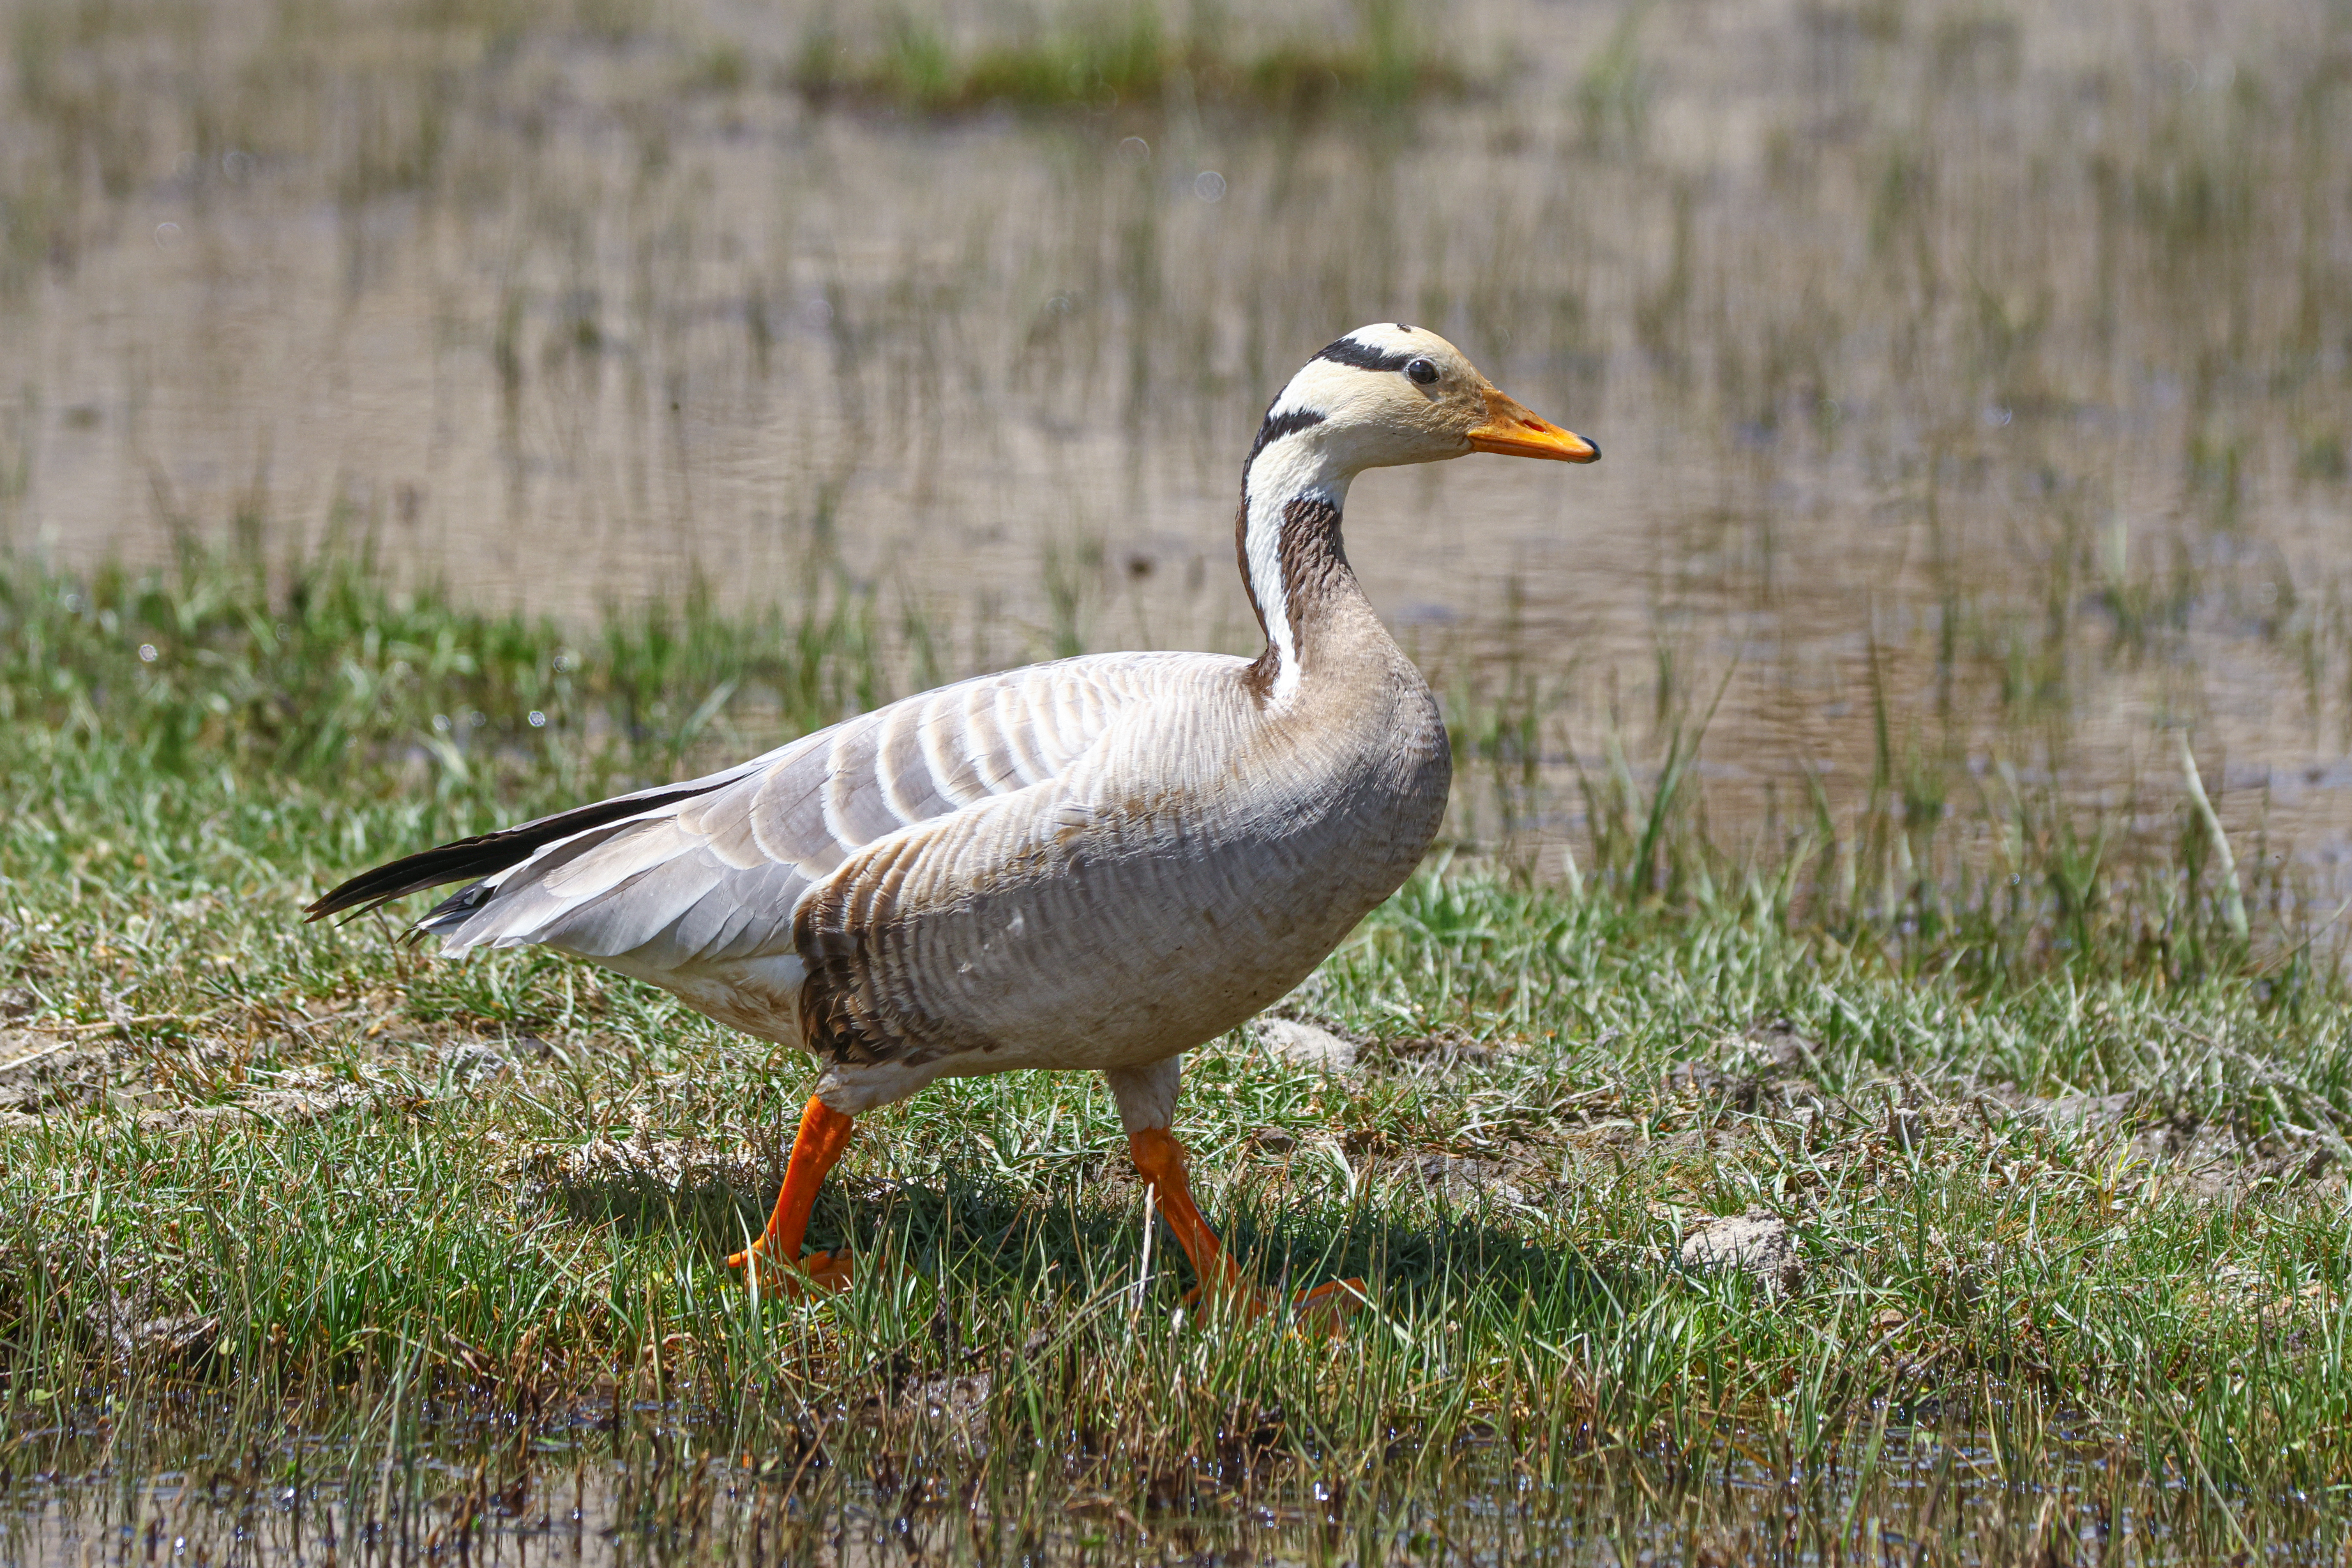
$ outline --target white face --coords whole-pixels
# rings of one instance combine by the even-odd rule
[[[1328,503],[1332,524],[1354,474],[1367,468],[1439,460],[1482,451],[1590,462],[1600,455],[1589,442],[1540,419],[1492,386],[1457,349],[1434,333],[1396,323],[1363,327],[1328,346],[1292,379],[1269,409],[1245,469],[1241,542],[1244,571],[1276,657],[1272,700],[1286,701],[1299,679],[1281,552],[1289,507],[1309,497]]]
[[[1445,459],[1484,450],[1587,462],[1598,454],[1588,444],[1539,419],[1494,387],[1455,347],[1433,331],[1401,324],[1379,323],[1360,328],[1332,343],[1293,377],[1269,412],[1274,419],[1291,413],[1321,415],[1317,442],[1328,460],[1344,470]]]

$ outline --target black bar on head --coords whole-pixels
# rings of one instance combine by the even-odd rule
[[[1402,370],[1416,354],[1414,351],[1386,352],[1360,342],[1351,337],[1343,337],[1324,348],[1315,358],[1368,370],[1394,372]]]
[[[1261,425],[1249,453],[1249,460],[1253,460],[1271,443],[1291,434],[1324,422],[1326,416],[1311,409],[1300,408],[1276,415],[1270,413]]]

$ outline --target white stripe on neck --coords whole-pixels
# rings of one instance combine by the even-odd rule
[[[1280,555],[1281,532],[1287,506],[1302,499],[1324,500],[1336,510],[1343,505],[1351,473],[1330,460],[1318,426],[1310,426],[1272,441],[1254,458],[1245,475],[1247,517],[1244,541],[1250,584],[1277,661],[1269,698],[1276,705],[1286,701],[1297,689],[1301,677],[1299,656]]]

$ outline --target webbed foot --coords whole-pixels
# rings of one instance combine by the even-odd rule
[[[746,1283],[761,1292],[797,1300],[810,1294],[835,1294],[846,1289],[854,1279],[855,1259],[850,1253],[813,1252],[790,1265],[764,1252],[757,1246],[729,1257],[728,1267],[745,1269]]]
[[[1291,1312],[1297,1331],[1328,1338],[1339,1334],[1349,1319],[1370,1300],[1365,1282],[1360,1277],[1328,1281],[1299,1293],[1291,1304]]]
[[[1316,1337],[1335,1337],[1351,1316],[1370,1301],[1368,1289],[1360,1278],[1329,1281],[1299,1293],[1285,1307],[1279,1297],[1240,1279],[1223,1286],[1220,1294],[1233,1304],[1232,1309],[1244,1322],[1254,1322],[1265,1316],[1287,1312],[1295,1331]],[[1184,1297],[1186,1308],[1198,1310],[1204,1291],[1198,1285]]]

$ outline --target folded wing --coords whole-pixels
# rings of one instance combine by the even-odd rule
[[[477,946],[549,945],[676,988],[700,1005],[697,983],[789,966],[766,990],[796,989],[793,913],[803,898],[848,857],[889,835],[1055,779],[1098,741],[1116,716],[1170,687],[1242,661],[1195,653],[1096,655],[971,679],[898,701],[719,773],[610,800],[413,856],[352,879],[310,908],[311,917],[371,907],[425,888],[469,878],[470,884],[418,921],[453,954]]]

